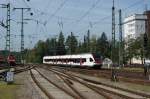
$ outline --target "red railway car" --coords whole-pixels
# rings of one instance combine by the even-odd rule
[[[14,55],[9,55],[7,58],[7,63],[11,66],[15,66],[16,64],[16,60]]]
[[[5,58],[2,56],[0,56],[0,64],[6,63],[5,62]]]

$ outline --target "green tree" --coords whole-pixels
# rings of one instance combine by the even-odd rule
[[[139,38],[133,39],[134,38],[129,39],[127,43],[125,48],[126,52],[126,60],[130,62],[131,65],[131,63],[132,58],[137,58],[137,59],[141,58],[142,61],[143,59],[143,44],[142,37],[137,37]]]
[[[87,52],[90,52],[90,30],[88,30],[87,33]]]
[[[66,40],[67,52],[69,54],[75,54],[77,51],[78,46],[78,42],[76,38],[72,32],[71,31],[71,35],[68,36]]]
[[[50,39],[47,39],[45,43],[45,55],[49,55],[50,53],[51,48],[49,47],[51,46],[50,42],[51,44]]]
[[[59,35],[57,47],[57,53],[58,55],[62,55],[66,54],[65,44],[64,43],[65,39],[63,34],[62,31],[61,31]]]
[[[91,53],[95,53],[96,51],[97,46],[96,48],[97,44],[97,40],[95,35],[92,35],[92,37],[90,41],[90,49],[91,47],[90,51]]]
[[[102,53],[100,54],[104,57],[110,57],[110,55],[109,50],[110,52],[109,47],[109,42],[108,42],[106,34],[103,32],[100,38],[97,39],[97,43],[96,46],[97,44],[96,51],[100,53]]]
[[[35,53],[36,59],[35,57],[35,62],[40,63],[42,63],[43,57],[44,55],[45,57],[45,43],[44,42],[40,40],[37,44],[37,46],[35,48]]]

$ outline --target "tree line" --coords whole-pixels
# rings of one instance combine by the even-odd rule
[[[96,36],[90,36],[90,30],[88,30],[87,35],[84,35],[84,40],[82,41],[78,40],[78,38],[73,32],[65,38],[63,32],[61,31],[58,36],[58,37],[49,38],[45,41],[40,40],[35,46],[34,48],[30,50],[28,49],[25,50],[25,57],[27,62],[43,63],[42,62],[42,60],[43,56],[54,55],[63,55],[70,54],[93,53],[100,53],[102,56],[110,58],[111,44],[111,43],[108,39],[106,35],[107,34],[103,32],[100,37],[97,38]]]
[[[146,59],[150,59],[150,38],[147,34],[141,34],[139,37],[135,38],[131,38],[124,44],[125,46],[124,51],[125,49],[125,59],[124,57],[125,61],[129,61],[130,65],[131,64],[131,60],[133,57],[141,60],[143,64],[144,62],[144,58]],[[145,36],[146,35],[146,38]]]
[[[90,30],[88,30],[86,35],[84,35],[83,41],[78,40],[78,38],[72,31],[65,39],[63,32],[61,31],[58,36],[58,37],[49,38],[45,41],[40,40],[35,46],[33,49],[26,49],[25,52],[25,57],[27,62],[38,63],[42,63],[43,56],[60,55],[72,54],[91,53],[100,53],[103,57],[104,58],[111,58],[111,47],[112,43],[111,40],[108,39],[106,34],[107,33],[103,32],[100,37],[98,37],[94,35],[91,36],[90,34]],[[150,42],[148,41],[146,49],[147,50],[143,49],[143,45],[144,41],[143,40],[143,36],[141,36],[135,39],[129,39],[128,42],[123,41],[123,42],[120,43],[123,45],[123,63],[125,64],[133,58],[133,57],[140,58],[142,59],[144,54],[143,55],[143,50],[145,53],[145,57],[150,58],[150,51],[149,53],[150,46]],[[118,63],[119,57],[119,46],[120,42],[116,40],[115,49],[114,55],[116,63]]]

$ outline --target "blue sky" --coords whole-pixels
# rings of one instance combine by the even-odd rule
[[[0,0],[0,4],[5,4],[9,2],[10,2],[11,6],[11,8],[16,7],[30,7],[32,11],[25,11],[24,16],[26,18],[31,19],[35,19],[33,20],[27,21],[27,25],[26,23],[24,28],[25,40],[25,48],[33,48],[35,44],[36,44],[38,40],[45,40],[48,38],[57,37],[57,36],[61,30],[62,30],[65,36],[69,35],[71,31],[77,36],[79,36],[78,39],[82,41],[83,39],[83,34],[84,36],[89,28],[92,36],[93,35],[100,36],[102,32],[105,32],[110,39],[111,35],[111,14],[112,0],[30,0],[28,3],[27,0]],[[145,1],[147,2],[148,8],[150,8],[150,4],[149,0],[115,0],[116,12],[116,24],[118,24],[118,11],[119,9],[123,9],[123,18],[129,15],[136,13],[143,13],[145,6]],[[21,20],[21,13],[19,10],[15,10],[15,11],[11,9],[11,20],[12,18],[11,25],[11,50],[19,51],[20,49],[20,24],[16,23]],[[4,28],[0,26],[0,50],[4,49],[5,47],[5,36],[6,32]],[[0,21],[5,20],[6,14],[6,10],[0,8]],[[116,37],[118,34],[118,30],[116,26]],[[30,16],[30,12],[33,12],[33,16]],[[38,23],[35,21],[39,21]],[[63,23],[63,28],[62,26]]]

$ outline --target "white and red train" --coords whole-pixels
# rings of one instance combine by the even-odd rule
[[[58,65],[73,66],[88,67],[96,67],[101,68],[103,60],[102,62],[102,56],[100,54],[96,54],[86,53],[88,54],[84,54],[70,55],[64,55],[58,56],[60,55],[54,56],[44,56],[43,59],[43,63],[45,64]]]

